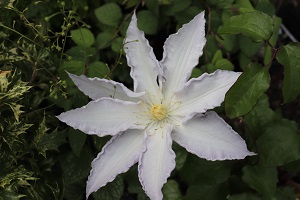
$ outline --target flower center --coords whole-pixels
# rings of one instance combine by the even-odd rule
[[[157,120],[161,120],[165,118],[167,113],[165,107],[161,104],[156,104],[152,106],[151,111],[152,117]]]

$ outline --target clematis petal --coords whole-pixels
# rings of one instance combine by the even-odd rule
[[[114,135],[122,131],[129,129],[141,129],[145,128],[145,125],[141,124],[138,119],[136,113],[138,113],[140,108],[138,104],[135,103],[108,98],[103,98],[98,100],[89,102],[86,106],[68,111],[61,114],[57,117],[60,121],[64,122],[73,128],[78,129],[88,134],[95,134],[99,136],[110,135]]]
[[[98,155],[96,159],[92,163],[92,169],[88,178],[86,192],[87,197],[93,192],[104,186],[109,182],[113,181],[118,174],[125,172],[134,164],[138,162],[140,156],[143,150],[144,139],[144,135],[142,130],[128,130],[120,134],[115,136],[104,146],[102,150]]]
[[[198,63],[199,56],[201,56],[203,52],[202,50],[206,42],[205,35],[205,26],[204,11],[203,11],[187,24],[183,25],[183,27],[175,34],[169,36],[165,43],[164,48],[164,54],[161,63],[163,70],[163,75],[165,79],[164,86],[166,96],[169,97],[173,93],[183,88],[184,85],[190,76],[193,69]]]
[[[125,41],[124,50],[126,54],[128,64],[131,68],[131,72],[130,74],[134,81],[134,92],[141,92],[148,91],[152,95],[156,96],[159,95],[159,88],[157,82],[157,76],[162,73],[162,71],[156,58],[153,52],[153,50],[149,43],[145,37],[143,32],[138,29],[137,24],[137,19],[135,14],[133,14],[131,21],[128,28]]]
[[[238,159],[242,159],[248,156],[257,155],[247,150],[246,142],[221,118],[214,112],[207,112],[203,117],[196,116],[189,120],[184,123],[183,125],[175,127],[172,133],[172,138],[180,145],[186,148],[190,152],[200,157],[205,159],[214,161],[215,160]]]
[[[69,76],[77,87],[81,91],[92,99],[95,100],[105,97],[110,97],[121,100],[126,101],[138,102],[143,94],[144,93],[135,93],[131,91],[122,84],[111,80],[96,78],[87,78],[87,77],[83,75],[79,76],[69,73],[68,74]]]
[[[226,93],[229,89],[235,82],[241,73],[221,70],[217,70],[217,71],[211,74],[205,73],[198,78],[192,79],[186,83],[185,87],[175,95],[178,101],[181,102],[181,106],[176,110],[176,115],[186,116],[186,119],[190,119],[194,114],[199,113],[203,113],[207,110],[221,105],[224,100]]]
[[[139,173],[139,178],[144,190],[151,200],[161,200],[163,196],[161,190],[164,184],[167,180],[175,166],[175,154],[172,149],[172,140],[170,134],[172,130],[172,126],[168,125],[166,127],[151,130],[146,139],[146,151],[142,155],[138,165]]]

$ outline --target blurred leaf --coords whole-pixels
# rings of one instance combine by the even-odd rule
[[[273,30],[272,26],[273,22],[271,17],[259,11],[255,11],[234,16],[225,21],[223,25],[218,31],[219,34],[238,34],[240,33],[246,36],[250,36],[253,40],[258,41],[269,39],[271,35]]]
[[[117,38],[115,38],[112,43],[111,47],[112,49],[115,53],[119,54],[123,47],[123,38],[119,37]]]
[[[268,0],[262,0],[258,1],[258,2],[255,8],[255,9],[263,12],[269,15],[269,16],[273,16],[275,14],[276,10],[276,9],[273,3],[272,3]]]
[[[86,138],[86,134],[85,134],[79,130],[76,130],[70,127],[67,133],[68,134],[69,144],[73,152],[79,157],[82,149],[85,143]]]
[[[60,146],[66,142],[65,137],[66,139],[66,136],[64,132],[57,132],[57,129],[50,133],[47,133],[49,129],[49,128],[46,127],[46,121],[45,116],[39,126],[38,131],[37,129],[37,134],[34,139],[33,144],[35,145],[41,155],[42,154],[46,159],[46,151],[51,150],[55,150],[57,151],[59,146]]]
[[[146,10],[142,10],[137,13],[137,22],[139,29],[145,32],[145,34],[149,34],[153,35],[157,33],[158,23],[158,18],[150,11]]]
[[[73,184],[65,185],[64,190],[64,199],[69,200],[81,200],[85,198],[84,196],[86,184],[84,183],[75,183]]]
[[[227,70],[232,71],[234,69],[234,65],[227,59],[222,58],[217,60],[216,60],[215,64],[207,65],[207,70],[210,74],[211,73],[219,69],[222,70]]]
[[[279,63],[281,63],[284,67],[284,76],[282,89],[284,98],[284,103],[287,103],[297,98],[297,97],[300,93],[300,87],[298,87],[300,84],[300,53],[299,55],[300,49],[300,43],[289,43],[289,44],[282,47],[281,47],[277,53],[276,57]]]
[[[251,59],[242,52],[240,52],[239,57],[239,64],[240,68],[244,71],[247,66],[252,62]]]
[[[235,52],[236,51],[238,47],[237,36],[235,35],[222,35],[222,40],[217,37],[216,38],[219,43],[225,48],[225,50],[232,52]]]
[[[196,6],[189,6],[188,8],[175,15],[176,20],[177,20],[179,25],[182,25],[189,22],[191,20],[198,14],[202,11],[202,9]]]
[[[137,200],[149,200],[149,199],[142,188],[142,187],[137,174],[138,168],[137,170],[137,165],[133,165],[129,170],[128,172],[124,174],[125,178],[124,178],[127,184],[127,189],[129,193],[137,194]]]
[[[62,79],[67,80],[65,79],[70,80],[69,77],[66,72],[67,72],[78,75],[82,75],[84,71],[85,67],[85,63],[81,61],[64,61],[60,68],[60,75]]]
[[[222,51],[221,50],[217,50],[214,55],[211,62],[214,64],[218,61],[216,60],[222,59],[223,58]]]
[[[266,168],[258,166],[245,166],[243,169],[243,179],[250,187],[254,189],[262,195],[264,200],[271,200],[275,199],[276,194],[277,176],[277,171],[275,167],[271,168]]]
[[[187,183],[195,185],[212,185],[221,183],[225,181],[229,178],[230,174],[230,169],[231,169],[228,163],[219,161],[208,161],[191,154],[189,154],[187,159],[184,165],[179,172],[179,177],[180,175],[181,179]]]
[[[183,11],[188,8],[191,3],[191,0],[183,0],[185,1],[179,0],[172,0],[170,4],[166,7],[163,10],[163,14],[167,15],[171,16],[169,15],[174,15],[179,12]]]
[[[290,162],[282,166],[284,170],[287,170],[289,172],[300,172],[300,159],[298,159],[298,160]]]
[[[210,3],[208,4],[214,5],[218,8],[222,8],[222,9],[227,6],[228,6],[234,2],[234,0],[212,0],[208,1]]]
[[[297,132],[297,126],[291,122],[286,120],[282,120],[279,122],[275,123],[267,128],[264,134],[257,139],[256,143],[258,147],[259,163],[265,166],[277,166],[285,164],[296,160],[300,158],[300,136]]]
[[[252,11],[250,10],[254,11],[254,9],[250,1],[248,0],[236,0],[235,3],[235,5],[239,7],[241,9],[247,9],[248,11]]]
[[[67,185],[81,181],[87,177],[91,168],[91,161],[93,160],[93,156],[92,155],[88,150],[84,149],[83,149],[80,155],[80,157],[77,156],[71,152],[64,156],[61,160],[61,166],[63,170],[63,175],[66,186]]]
[[[195,67],[192,71],[191,78],[196,78],[200,76],[202,73],[203,75],[203,71],[200,69]]]
[[[90,61],[92,57],[96,54],[96,49],[93,47],[89,47],[89,48],[78,46],[76,46],[71,48],[65,53],[70,57],[71,62],[72,61],[80,61],[86,63]]]
[[[164,185],[162,190],[163,194],[163,200],[182,200],[183,198],[181,193],[179,187],[178,183],[174,180],[170,180],[170,178],[165,185]]]
[[[88,71],[87,76],[92,78],[95,77],[103,78],[107,75],[108,75],[110,71],[108,67],[105,63],[98,61],[91,63],[89,67],[88,66]]]
[[[288,187],[289,186],[285,187],[279,187],[277,190],[277,200],[293,200],[297,199],[297,196],[295,191],[292,187]]]
[[[274,25],[273,26],[273,33],[270,39],[269,38],[269,43],[274,47],[276,45],[278,37],[278,35],[280,27],[282,21],[281,18],[277,17],[278,16],[273,16]],[[267,46],[266,46],[264,58],[264,65],[268,65],[272,60],[273,49],[269,45]]]
[[[95,10],[95,14],[98,20],[104,24],[112,26],[118,26],[122,17],[122,12],[119,6],[115,3],[108,3],[100,7]]]
[[[251,193],[245,193],[241,194],[235,194],[230,196],[229,199],[230,200],[261,200],[261,198]]]
[[[199,197],[205,197],[205,200],[217,200],[226,199],[226,198],[228,195],[228,189],[226,184],[219,184],[217,185],[192,185],[188,188],[187,193],[185,197],[185,200],[192,200],[199,199]]]
[[[123,179],[119,176],[117,176],[112,182],[108,183],[108,184],[92,194],[93,198],[96,200],[119,200],[121,197],[123,193],[124,187]]]
[[[175,161],[176,163],[176,169],[179,170],[183,167],[186,161],[188,154],[188,152],[184,149],[186,148],[184,148],[179,145],[175,143],[174,145],[173,143],[172,149],[175,151],[176,155]]]
[[[239,35],[238,39],[238,43],[240,48],[242,52],[250,58],[250,57],[254,56],[263,45],[263,42],[255,42],[251,40],[252,39],[246,36],[240,35]]]
[[[244,115],[248,113],[254,106],[258,100],[261,95],[268,89],[270,81],[270,76],[268,72],[268,69],[264,67],[257,63],[251,63],[245,70],[235,83],[230,89],[227,93],[225,97],[225,110],[227,115],[232,118]]]
[[[281,117],[276,114],[270,107],[268,100],[269,100],[267,95],[263,94],[250,112],[245,115],[244,120],[248,127],[252,130],[251,132],[255,137],[256,138],[264,133],[267,128],[281,120]]]
[[[112,41],[113,37],[112,33],[108,32],[103,32],[99,34],[98,34],[96,38],[95,45],[98,49],[103,49],[109,47]]]
[[[93,45],[95,40],[94,36],[91,31],[85,28],[78,28],[80,29],[72,30],[71,31],[71,37],[74,42],[78,45],[82,47],[89,47]]]

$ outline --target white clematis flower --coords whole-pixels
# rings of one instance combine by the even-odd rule
[[[239,77],[240,73],[219,70],[210,75],[206,73],[199,77],[188,80],[194,67],[198,64],[198,59],[206,42],[205,35],[205,26],[204,11],[166,40],[164,47],[163,61],[158,62],[142,31],[137,28],[137,20],[134,13],[128,29],[124,47],[128,63],[131,68],[130,74],[134,81],[134,93],[126,88],[123,84],[108,80],[96,78],[88,78],[84,76],[69,75],[78,88],[93,100],[85,106],[60,114],[58,119],[75,128],[89,134],[95,134],[99,136],[112,135],[112,137],[92,163],[92,169],[88,179],[86,192],[87,196],[112,181],[119,174],[125,172],[133,165],[138,162],[139,178],[145,192],[153,200],[161,200],[163,196],[161,190],[175,166],[175,155],[172,149],[173,140],[190,152],[208,160],[242,159],[255,153],[248,151],[244,140],[213,111],[202,114],[208,110],[220,105],[223,101],[227,91]]]

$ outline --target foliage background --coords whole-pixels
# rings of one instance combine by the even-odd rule
[[[64,111],[85,105],[90,100],[78,90],[67,76],[66,71],[79,75],[84,74],[90,77],[100,77],[119,81],[132,88],[132,82],[122,48],[126,30],[132,13],[136,10],[140,29],[144,31],[159,60],[162,56],[163,43],[168,35],[175,32],[202,10],[206,10],[206,20],[207,44],[197,66],[191,75],[195,78],[205,72],[212,72],[218,69],[245,71],[226,96],[225,104],[215,110],[247,141],[249,148],[259,155],[241,160],[215,162],[206,161],[188,153],[177,144],[172,145],[176,155],[176,168],[163,188],[164,200],[195,199],[220,200],[255,200],[262,199],[295,200],[299,189],[300,153],[299,119],[300,67],[300,44],[295,42],[291,43],[284,33],[279,34],[281,19],[276,14],[279,8],[290,4],[290,1],[254,0],[105,0],[94,1],[67,0],[63,1],[41,0],[1,0],[0,5],[0,189],[0,199],[55,199],[78,200],[85,198],[85,184],[91,167],[90,163],[110,137],[88,136],[61,123],[55,116]],[[127,173],[120,175],[111,183],[94,193],[90,198],[97,200],[135,199],[142,200],[147,198],[137,178],[137,167],[133,166]]]

